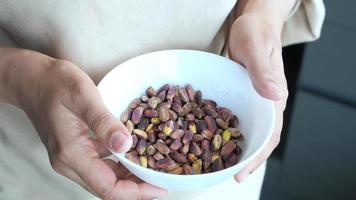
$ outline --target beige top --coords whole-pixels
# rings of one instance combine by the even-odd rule
[[[147,52],[165,49],[174,49],[181,48],[202,50],[220,54],[224,51],[225,44],[231,23],[236,0],[193,0],[189,1],[173,0],[168,1],[164,0],[145,1],[141,0],[119,1],[109,0],[105,1],[93,0],[82,1],[78,0],[55,0],[49,1],[33,0],[29,1],[15,0],[0,2],[0,45],[12,46],[36,50],[57,58],[63,58],[72,61],[77,64],[97,82],[110,70],[117,65],[130,58]],[[75,184],[65,178],[58,175],[51,169],[45,149],[41,143],[32,125],[23,112],[11,106],[0,103],[0,199],[88,199],[93,197]],[[283,30],[283,44],[286,45],[304,41],[311,41],[319,37],[321,28],[325,13],[325,9],[321,0],[304,0],[298,2]],[[240,191],[250,191],[244,199],[257,199],[263,178],[263,171],[256,178],[256,184],[251,184]]]

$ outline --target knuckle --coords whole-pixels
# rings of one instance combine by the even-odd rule
[[[67,152],[67,150],[66,152],[63,148],[59,148],[55,153],[56,158],[60,161],[66,163],[69,161],[69,156]]]
[[[118,190],[117,189],[118,196],[122,197],[119,199],[130,199],[145,200],[147,199],[144,194],[144,188],[141,187],[143,186],[132,181],[124,180],[120,180],[117,182]],[[130,188],[130,194],[127,194],[127,188]],[[131,197],[132,198],[127,198],[127,196]]]
[[[48,70],[49,72],[47,78],[53,80],[50,80],[51,86],[53,88],[53,92],[58,96],[67,98],[73,102],[80,102],[83,98],[88,84],[88,80],[91,80],[86,77],[85,73],[81,73],[77,66],[69,61],[63,60],[57,60],[52,62],[52,67]]]
[[[68,151],[68,149],[62,146],[59,141],[52,137],[48,137],[48,142],[46,146],[47,149],[50,162],[51,165],[54,170],[55,171],[60,174],[63,175],[64,175],[63,163],[64,164],[69,163],[70,159],[70,154]]]
[[[143,200],[147,200],[147,197],[144,196],[144,190],[141,186],[143,185],[138,185],[138,189],[139,187],[137,195],[138,197],[138,199]]]
[[[274,134],[273,139],[273,147],[276,148],[280,142],[281,138],[281,134],[282,133],[278,132]]]
[[[83,108],[87,108],[89,106],[90,108],[89,101],[91,99],[95,97],[90,97],[91,95],[92,90],[91,85],[86,79],[79,77],[74,77],[69,81],[69,85],[67,88],[65,92],[67,92],[66,96],[68,96],[71,107],[75,113],[83,113]]]
[[[56,60],[52,65],[52,67],[48,70],[51,70],[51,75],[52,73],[55,77],[59,77],[61,78],[57,81],[61,81],[62,85],[66,85],[74,91],[79,92],[76,94],[82,94],[86,85],[87,85],[90,80],[90,78],[84,73],[79,69],[79,67],[69,61],[63,60]]]
[[[52,69],[56,71],[54,72],[65,72],[69,70],[70,70],[70,68],[74,65],[69,61],[61,59],[57,59],[52,62],[53,69],[52,67]]]
[[[113,192],[113,188],[105,188],[104,191],[101,192],[99,196],[103,199],[106,200],[112,200],[114,199]]]
[[[69,85],[70,92],[70,96],[72,100],[72,102],[77,103],[81,103],[81,102],[85,96],[87,89],[88,91],[87,83],[86,81],[76,77],[71,81],[70,87]]]
[[[52,156],[49,156],[53,159],[52,160],[61,162],[66,163],[68,163],[70,156],[70,154],[66,148],[62,147],[58,142],[54,142],[51,140],[52,142],[49,142],[49,148],[51,152]]]
[[[50,163],[53,170],[57,173],[63,175],[63,170],[61,165],[59,161],[54,159],[50,159]]]
[[[109,126],[112,119],[111,115],[107,113],[96,113],[92,115],[94,116],[89,117],[89,124],[91,124],[91,127],[95,133],[99,133],[109,129]]]
[[[287,89],[286,88],[284,92],[285,94],[285,99],[286,101],[289,97],[289,90]]]
[[[289,96],[289,91],[286,85],[283,85],[280,87],[283,93],[283,97],[278,101],[278,107],[283,111],[285,110]]]

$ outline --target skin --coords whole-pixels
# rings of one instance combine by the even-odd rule
[[[276,120],[273,134],[269,142],[259,155],[254,158],[245,168],[235,175],[236,181],[241,182],[264,162],[265,162],[275,148],[279,144],[283,121],[283,113],[285,108],[288,95],[287,83],[284,73],[284,69],[282,57],[281,32],[285,20],[295,3],[295,0],[288,0],[284,1],[276,0],[267,1],[259,0],[240,0],[238,8],[238,17],[232,26],[230,31],[229,50],[229,54],[230,58],[246,67],[255,89],[261,96],[274,101],[276,113]]]
[[[165,195],[166,191],[143,182],[129,173],[123,166],[110,160],[102,159],[110,154],[107,147],[116,152],[126,152],[132,144],[132,140],[124,125],[110,113],[104,105],[93,81],[78,66],[68,61],[55,59],[40,53],[29,50],[0,47],[0,100],[17,106],[23,109],[34,125],[40,137],[48,152],[51,165],[56,172],[71,179],[93,194],[103,199],[150,199]],[[294,0],[271,0],[266,3],[260,0],[240,0],[238,8],[238,16],[230,31],[229,50],[230,58],[246,66],[255,87],[261,96],[275,101],[276,111],[276,119],[275,131],[271,140],[263,152],[259,155],[240,172],[234,177],[240,182],[249,174],[265,161],[279,142],[284,110],[288,94],[281,54],[281,31],[285,18],[294,4]],[[88,137],[89,128],[95,133],[96,139]]]
[[[124,152],[128,150],[132,143],[131,137],[123,124],[110,113],[104,105],[94,83],[79,67],[72,63],[64,60],[57,60],[33,51],[9,48],[0,48],[0,79],[2,83],[0,87],[0,99],[18,106],[23,109],[34,125],[40,137],[48,152],[50,162],[54,170],[60,174],[67,177],[76,182],[93,194],[103,199],[150,199],[167,194],[166,191],[143,182],[129,173],[123,166],[111,160],[102,159],[110,154],[106,147],[118,152]],[[93,139],[88,137],[88,129],[92,129],[97,138]]]

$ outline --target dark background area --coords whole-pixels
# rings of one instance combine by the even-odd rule
[[[274,152],[267,164],[267,170],[260,200],[294,200],[298,199],[309,200],[352,200],[356,199],[356,48],[356,0],[324,0],[326,11],[326,18],[323,28],[321,38],[317,41],[312,43],[296,45],[284,48],[283,53],[290,94],[287,108],[285,114],[285,124],[280,145]]]

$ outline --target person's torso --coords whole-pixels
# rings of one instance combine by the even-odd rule
[[[228,26],[222,27],[230,12],[236,4],[236,0],[197,0],[189,1],[173,0],[169,1],[161,0],[146,1],[142,0],[118,1],[110,1],[92,0],[88,1],[72,0],[57,0],[47,1],[35,0],[31,1],[13,0],[0,3],[0,25],[13,42],[20,47],[34,49],[58,58],[68,59],[74,62],[84,69],[96,82],[113,67],[130,58],[147,52],[165,49],[185,48],[209,51],[219,54],[223,47]]]

